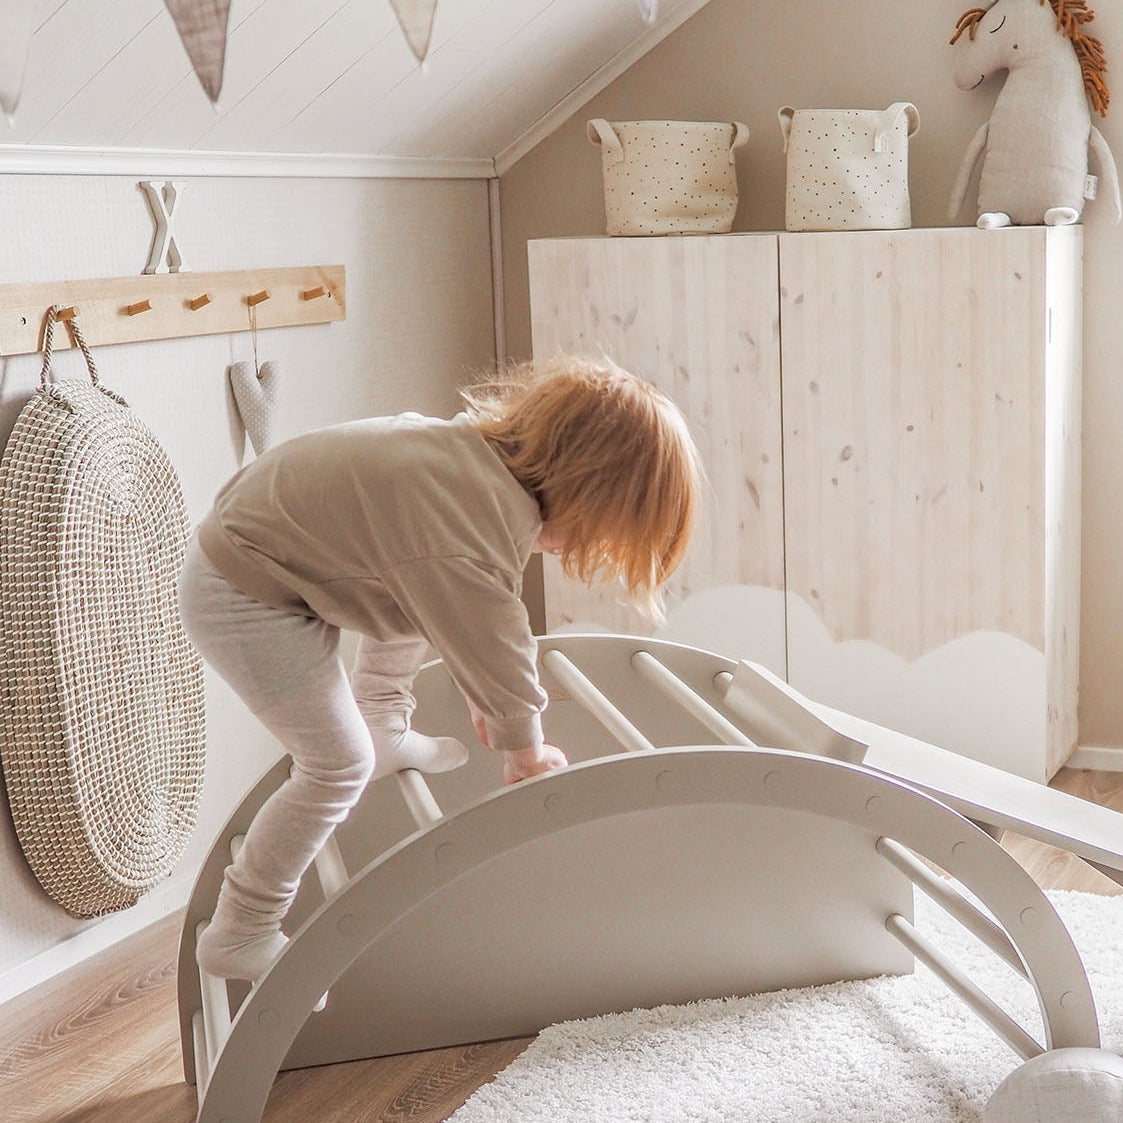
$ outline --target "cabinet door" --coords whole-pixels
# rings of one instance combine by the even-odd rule
[[[563,350],[595,355],[602,353],[665,390],[682,408],[698,443],[708,476],[705,507],[686,560],[668,587],[668,619],[657,634],[735,657],[759,660],[780,675],[785,674],[783,583],[784,578],[776,236],[726,235],[687,237],[536,240],[528,244],[534,354],[543,358]],[[544,558],[547,623],[551,630],[605,629],[630,634],[652,634],[654,627],[626,603],[619,587],[588,589],[564,578],[555,559]]]
[[[781,303],[789,664],[790,682],[810,696],[1001,767],[1041,780],[1060,763],[1074,742],[1079,510],[1079,235],[1028,227],[998,232],[958,229],[781,236]]]

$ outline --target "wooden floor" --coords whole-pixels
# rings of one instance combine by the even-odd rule
[[[195,1090],[183,1083],[175,1005],[175,955],[180,920],[177,914],[0,1008],[0,1120],[4,1123],[189,1123],[195,1118]],[[522,1039],[283,1073],[276,1082],[264,1118],[269,1123],[436,1123],[447,1118],[474,1090],[513,1060],[529,1041]],[[1123,893],[1122,888],[1070,856],[1046,846],[1008,835],[1004,843],[1043,888],[1068,888],[1107,894]],[[1053,785],[1123,812],[1123,775],[1062,770]]]

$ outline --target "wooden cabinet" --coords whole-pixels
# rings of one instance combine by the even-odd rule
[[[534,352],[599,349],[667,389],[682,405],[702,447],[713,488],[707,521],[674,591],[670,621],[660,634],[765,663],[812,697],[1036,780],[1050,777],[1075,746],[1079,632],[1081,228],[964,228],[825,234],[771,234],[659,239],[567,239],[530,243]],[[613,630],[637,630],[609,595],[587,593],[549,569],[545,595],[550,628],[592,621]]]
[[[761,662],[780,675],[786,674],[782,471],[776,239],[770,235],[542,240],[529,243],[534,353],[547,356],[561,350],[608,355],[665,390],[686,412],[707,471],[706,504],[687,557],[668,588],[668,621],[658,634],[714,650],[734,644],[740,656]],[[653,628],[613,587],[589,590],[564,578],[555,559],[543,558],[547,625],[550,631],[602,629],[631,634],[652,634]]]

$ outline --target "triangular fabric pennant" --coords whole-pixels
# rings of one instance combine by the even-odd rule
[[[389,0],[407,41],[419,63],[424,61],[428,51],[434,20],[437,0]]]
[[[222,89],[230,0],[165,0],[166,6],[172,16],[186,51],[200,82],[212,103],[216,103]]]
[[[16,111],[21,93],[28,49],[33,29],[36,0],[1,0],[0,5],[0,107],[11,121]]]
[[[659,0],[637,0],[639,8],[646,22],[653,23],[657,20],[659,12]]]

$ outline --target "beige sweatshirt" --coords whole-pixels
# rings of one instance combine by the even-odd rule
[[[311,432],[273,447],[232,478],[199,528],[199,542],[212,563],[234,587],[261,602],[385,640],[423,635],[439,652],[458,688],[485,718],[491,747],[506,750],[538,746],[542,741],[540,714],[547,702],[535,668],[536,646],[520,594],[523,571],[542,523],[537,502],[514,478],[465,413],[445,421],[408,413],[396,417],[366,419]]]

